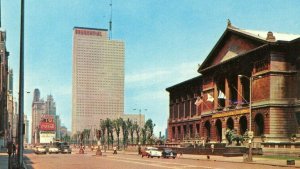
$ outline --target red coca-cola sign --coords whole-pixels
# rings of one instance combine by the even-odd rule
[[[52,115],[47,114],[43,114],[41,117],[41,120],[39,126],[41,131],[55,131],[56,129],[55,121],[54,120],[54,116]]]
[[[55,123],[51,122],[53,123],[45,122],[40,122],[40,130],[43,131],[54,131],[56,128]]]

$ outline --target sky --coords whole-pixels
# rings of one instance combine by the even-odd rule
[[[146,119],[150,118],[156,123],[155,132],[157,136],[160,130],[163,134],[167,126],[169,97],[166,88],[199,75],[197,71],[198,65],[202,63],[226,29],[227,19],[230,19],[232,24],[238,28],[296,34],[300,34],[300,1],[294,0],[285,1],[277,0],[268,1],[264,0],[239,1],[231,0],[218,0],[214,1],[194,0],[113,0],[112,29],[112,39],[125,41],[125,100],[124,111],[128,114],[138,113],[138,108],[146,115]],[[110,16],[110,0],[25,0],[25,73],[25,91],[32,92],[24,95],[24,113],[31,119],[31,105],[33,97],[33,89],[38,88],[41,93],[41,97],[46,100],[47,95],[52,94],[56,103],[57,113],[61,116],[62,122],[67,128],[71,130],[72,98],[72,31],[75,26],[107,29]],[[20,26],[20,0],[1,0],[1,27],[7,31],[7,49],[10,53],[8,66],[14,70],[14,98],[18,98]]]

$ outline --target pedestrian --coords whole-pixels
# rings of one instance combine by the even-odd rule
[[[213,154],[214,152],[214,144],[211,144],[211,150]]]
[[[7,141],[7,152],[9,156],[10,157],[12,153],[13,149],[13,144],[10,140],[8,143]]]
[[[140,156],[141,152],[141,146],[139,144],[138,149],[138,153]]]
[[[13,157],[15,157],[16,150],[16,146],[13,142]]]
[[[202,138],[202,147],[204,150],[205,146],[205,140],[206,139]]]
[[[19,152],[18,151],[18,146],[20,145],[16,144],[16,156]]]
[[[181,151],[179,154],[179,157],[177,158],[181,158],[183,154]]]
[[[115,145],[113,148],[113,154],[117,154],[117,147]]]

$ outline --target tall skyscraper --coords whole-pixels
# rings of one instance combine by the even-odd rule
[[[39,89],[35,89],[34,91],[34,95],[32,105],[32,133],[31,131],[32,135],[31,143],[34,144],[38,143],[39,124],[41,119],[41,113],[42,115],[45,111],[45,103],[43,99],[40,99],[40,93]]]
[[[56,138],[59,139],[60,139],[60,116],[58,115],[56,115],[56,104],[52,95],[51,94],[47,96],[47,100],[45,102],[45,114],[48,114],[53,116],[55,121],[56,131]]]
[[[47,99],[45,103],[46,108],[45,109],[45,114],[54,115],[55,117],[56,113],[56,105],[52,95],[51,94],[47,96]]]
[[[88,129],[92,126],[98,126],[100,122],[100,119],[113,118],[120,117],[124,111],[124,51],[125,53],[124,42],[115,40],[110,40],[108,37],[108,29],[97,29],[91,28],[75,27],[73,30],[73,67],[72,100],[72,132],[74,133]]]

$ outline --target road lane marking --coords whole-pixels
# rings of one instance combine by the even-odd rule
[[[150,164],[151,162],[155,163],[159,163],[163,165],[177,165],[172,167],[167,167],[170,168],[176,169],[181,168],[193,168],[210,169],[223,169],[225,168],[216,167],[218,168],[213,167],[197,165],[193,165],[180,163],[177,163],[173,161],[166,162],[164,161],[152,161],[145,159],[137,159],[122,157],[110,155],[106,156],[110,158],[125,160],[128,161],[134,161],[132,162],[140,161],[140,163],[145,164]],[[147,163],[144,163],[145,162]]]
[[[174,169],[174,167],[162,166],[161,166],[158,164],[146,163],[135,161],[130,161],[132,160],[129,161],[125,159],[112,158],[108,158],[106,159],[111,160],[123,162],[137,164],[139,164],[146,165],[144,164],[156,167],[167,168]]]
[[[195,167],[194,165],[186,164],[179,163],[168,161],[170,162],[160,161],[150,161],[150,158],[149,160],[141,158],[140,159],[136,159],[123,157],[110,156],[108,157],[112,157],[116,158],[129,160],[134,161],[138,161],[136,160],[140,161],[147,162],[147,163],[152,162],[164,164],[182,165],[185,166]]]

